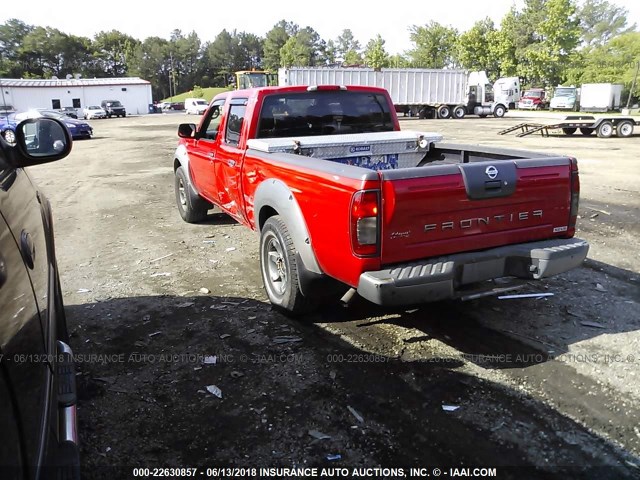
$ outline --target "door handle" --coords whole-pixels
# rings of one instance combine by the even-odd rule
[[[215,159],[215,152],[209,152],[208,154],[207,152],[207,157],[212,160]]]
[[[237,164],[236,163],[235,160],[231,159],[228,162],[228,166],[233,167]]]

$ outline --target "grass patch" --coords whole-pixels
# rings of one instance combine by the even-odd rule
[[[202,98],[208,102],[217,94],[223,92],[230,90],[231,89],[216,87],[202,88],[203,97]],[[193,97],[193,91],[189,91],[160,100],[160,102],[183,102],[187,98]]]

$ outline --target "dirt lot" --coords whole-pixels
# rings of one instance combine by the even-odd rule
[[[358,298],[347,307],[332,305],[300,322],[291,320],[270,309],[260,282],[257,235],[218,213],[201,225],[188,225],[180,219],[174,203],[172,161],[177,124],[195,118],[174,114],[94,121],[95,139],[76,142],[68,159],[29,170],[53,205],[56,222],[57,249],[80,388],[79,419],[84,477],[89,478],[133,478],[130,467],[201,466],[464,467],[481,465],[498,468],[499,478],[631,478],[640,476],[640,187],[640,138],[531,137],[497,136],[498,130],[522,121],[512,111],[503,119],[401,120],[403,129],[441,132],[448,141],[570,153],[579,159],[582,184],[580,235],[592,244],[585,267],[546,282],[528,285],[525,292],[552,292],[554,296],[541,299],[499,300],[495,298],[430,304],[417,309],[381,309]],[[222,391],[222,399],[206,391],[213,384]],[[216,364],[206,363],[204,357],[216,355]],[[448,412],[443,406],[460,407]]]

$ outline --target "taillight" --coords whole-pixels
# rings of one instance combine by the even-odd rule
[[[379,191],[375,190],[363,190],[355,193],[352,199],[351,208],[351,216],[350,220],[352,248],[355,254],[359,256],[374,256],[379,254],[379,228],[380,216]]]
[[[570,210],[567,235],[568,237],[572,237],[575,233],[575,229],[577,221],[579,202],[579,197],[580,187],[577,158],[570,158],[570,166],[571,170],[570,175],[571,186],[570,201]]]

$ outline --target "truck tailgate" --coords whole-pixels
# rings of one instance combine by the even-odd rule
[[[571,188],[571,170],[569,157],[549,157],[533,159],[495,160],[449,165],[434,165],[410,169],[381,171],[382,197],[381,262],[385,265],[452,253],[485,249],[505,245],[566,236],[570,214]]]

